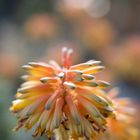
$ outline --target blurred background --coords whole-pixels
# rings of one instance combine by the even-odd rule
[[[124,97],[129,96],[133,101],[134,105],[138,110],[135,118],[137,127],[140,127],[140,121],[139,117],[140,113],[140,49],[140,0],[0,0],[0,117],[0,140],[45,140],[45,138],[32,138],[31,134],[20,130],[17,134],[11,131],[16,124],[16,120],[13,115],[9,111],[9,106],[10,106],[17,88],[22,81],[19,77],[24,73],[21,69],[21,66],[31,61],[42,61],[46,62],[51,59],[53,59],[60,62],[60,56],[61,48],[65,46],[73,48],[75,52],[74,58],[76,63],[84,62],[90,59],[102,60],[103,64],[107,67],[102,73],[98,75],[98,78],[110,82],[112,87],[116,86],[120,88],[120,96]]]

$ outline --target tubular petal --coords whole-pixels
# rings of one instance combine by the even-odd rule
[[[54,67],[50,65],[44,63],[38,62],[40,63],[33,62],[29,62],[29,66],[30,64],[33,68],[34,67],[39,70],[44,71],[52,71],[50,72],[55,71]]]
[[[61,70],[61,68],[57,62],[53,60],[51,60],[50,59],[49,64],[53,66],[56,71],[57,69],[59,73]]]
[[[85,91],[79,92],[78,90],[79,95],[80,95],[85,98],[92,102],[93,103],[98,107],[109,111],[113,111],[114,109],[110,103],[102,97],[96,95],[91,93],[90,91]]]
[[[76,105],[74,105],[74,104],[70,96],[71,95],[67,95],[65,98],[66,102],[67,103],[72,116],[73,116],[73,118],[76,124],[79,125],[80,123],[80,116],[77,110]]]
[[[99,80],[98,82],[97,80],[98,85],[101,87],[107,87],[111,85],[108,83],[109,82]]]
[[[95,66],[95,67],[84,70],[83,71],[84,74],[96,74],[96,73],[101,71],[106,67],[102,66]]]
[[[106,123],[105,119],[93,104],[92,104],[85,99],[80,97],[77,98],[82,102],[80,102],[83,107],[89,112],[92,118],[95,122],[96,123],[98,124],[101,129]]]
[[[55,109],[53,116],[53,126],[54,128],[58,128],[60,124],[61,117],[62,113],[62,108],[64,104],[64,102],[63,98],[58,98],[56,102]]]
[[[72,70],[77,69],[81,70],[86,69],[90,67],[96,66],[102,62],[100,61],[88,61],[88,62],[75,65],[71,66],[70,70],[71,69],[74,69]]]
[[[64,86],[68,87],[66,88],[75,89],[76,87],[76,85],[70,82],[64,82]]]
[[[92,75],[88,74],[84,74],[82,75],[84,79],[85,78],[87,80],[92,80],[96,78]]]
[[[39,80],[43,83],[54,83],[58,82],[59,79],[55,77],[44,77]]]
[[[30,129],[35,125],[39,118],[41,114],[40,112],[35,115],[30,116],[30,118],[26,121],[25,126],[26,130],[29,130]]]
[[[59,91],[56,91],[48,100],[46,104],[45,105],[46,110],[48,110],[52,107],[50,106],[53,106],[55,102],[60,95]]]
[[[99,85],[95,82],[91,81],[83,81],[81,82],[77,82],[78,85],[83,86],[96,87]]]

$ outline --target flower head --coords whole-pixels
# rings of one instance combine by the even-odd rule
[[[94,75],[105,68],[99,64],[102,62],[92,60],[85,63],[78,64],[72,66],[72,57],[73,49],[62,48],[62,66],[58,65],[55,61],[50,61],[49,64],[43,63],[37,63],[31,62],[22,67],[27,71],[27,74],[22,77],[25,81],[17,91],[16,99],[10,109],[14,113],[18,119],[18,124],[15,130],[17,130],[23,126],[26,130],[33,128],[35,129],[33,135],[34,136],[40,136],[44,134],[50,136],[58,129],[64,130],[66,132],[68,131],[70,138],[74,138],[83,137],[89,139],[95,139],[98,132],[103,132],[106,128],[106,118],[112,115],[114,110],[113,105],[109,98],[105,94],[102,89],[110,85],[109,83],[100,80],[96,80]]]
[[[106,137],[105,135],[101,136],[104,138],[101,140],[113,140],[111,139],[118,140],[138,140],[138,131],[136,127],[134,125],[134,116],[136,112],[136,111],[133,107],[133,105],[130,99],[128,98],[120,98],[116,96],[120,93],[119,92],[118,88],[113,88],[108,94],[108,95],[112,100],[116,106],[116,118],[108,118],[108,131],[106,133]]]

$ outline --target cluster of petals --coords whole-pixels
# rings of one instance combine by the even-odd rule
[[[119,89],[117,88],[113,88],[113,89],[109,91],[108,95],[112,101],[115,105],[115,111],[116,115],[115,118],[108,118],[107,122],[108,124],[108,130],[103,134],[99,140],[132,140],[138,140],[139,134],[138,130],[135,125],[135,122],[134,117],[136,113],[136,109],[134,108],[132,100],[129,99],[131,98],[122,97],[118,97],[119,91]]]
[[[23,66],[27,73],[21,77],[25,80],[24,82],[17,91],[16,98],[13,103],[10,109],[15,115],[18,120],[18,124],[15,128],[16,131],[23,126],[26,130],[34,129],[33,136],[40,136],[44,134],[50,137],[54,134],[55,130],[62,129],[69,132],[70,138],[76,139],[81,137],[87,139],[96,139],[96,137],[100,132],[104,132],[106,130],[107,118],[114,116],[114,106],[112,102],[109,98],[104,91],[105,87],[109,86],[109,83],[95,78],[95,74],[103,70],[105,68],[100,65],[100,61],[91,60],[87,62],[75,65],[72,65],[72,59],[73,49],[63,48],[62,51],[62,64],[60,65],[53,61],[48,62],[50,63],[35,62],[31,62]]]

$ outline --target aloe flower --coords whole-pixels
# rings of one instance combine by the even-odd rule
[[[116,106],[115,108],[116,112],[116,118],[108,118],[108,129],[105,136],[104,134],[101,139],[98,140],[102,140],[135,140],[139,140],[138,135],[139,135],[138,131],[139,130],[135,127],[134,122],[135,124],[134,117],[136,113],[136,109],[133,106],[132,102],[129,98],[119,97],[118,98],[119,90],[118,88],[114,88],[110,91],[109,91],[108,95],[112,100]]]
[[[25,81],[20,87],[17,91],[16,98],[13,102],[13,104],[10,109],[14,113],[18,120],[18,124],[15,130],[17,130],[23,126],[26,130],[34,129],[33,137],[45,134],[50,138],[58,129],[61,136],[61,139],[69,139],[67,138],[62,138],[68,133],[70,139],[79,139],[77,138],[92,139],[90,140],[96,139],[97,133],[106,131],[106,118],[107,118],[113,115],[114,108],[112,103],[103,91],[105,87],[109,86],[109,83],[101,80],[96,80],[94,75],[105,68],[99,64],[102,62],[91,60],[87,62],[75,65],[72,65],[72,59],[73,49],[62,48],[62,66],[58,65],[55,61],[50,61],[48,64],[40,62],[31,62],[22,67],[27,71],[27,74],[22,77]]]

